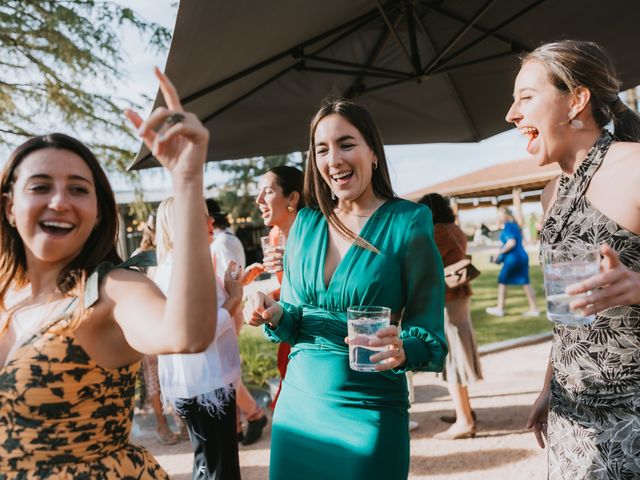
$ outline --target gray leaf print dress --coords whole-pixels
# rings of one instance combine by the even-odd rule
[[[549,415],[549,478],[553,480],[640,479],[640,305],[614,307],[598,313],[593,324],[579,327],[555,325],[551,357],[553,369]],[[605,130],[572,177],[562,176],[559,185],[557,199],[545,221],[541,234],[542,245],[557,244],[573,248],[591,248],[607,243],[617,251],[623,264],[635,271],[640,271],[640,237],[620,226],[593,206],[584,195],[591,179],[601,164],[613,140],[609,132]]]

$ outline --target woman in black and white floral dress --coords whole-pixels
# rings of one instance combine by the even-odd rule
[[[572,308],[582,310],[585,315],[597,314],[592,325],[577,327],[556,325],[549,366],[542,391],[534,405],[528,422],[542,447],[545,434],[549,445],[549,478],[554,479],[640,479],[640,144],[632,143],[640,140],[640,118],[620,101],[618,94],[620,84],[616,79],[611,62],[602,48],[592,42],[562,41],[541,46],[525,57],[514,87],[514,102],[507,116],[529,139],[527,150],[541,166],[557,162],[564,173],[545,187],[542,199],[546,214],[541,236],[543,246],[555,243],[587,248],[599,247],[602,255],[601,273],[568,289],[569,294],[587,294],[571,303]],[[613,121],[614,135],[603,128]]]

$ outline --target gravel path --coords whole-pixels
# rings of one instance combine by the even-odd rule
[[[536,397],[542,381],[550,347],[549,341],[539,344],[482,356],[482,363],[485,380],[470,387],[471,402],[478,416],[478,433],[476,438],[456,441],[434,440],[431,435],[448,427],[440,421],[438,416],[452,412],[446,386],[432,374],[420,373],[414,376],[416,400],[411,410],[411,418],[419,422],[420,426],[411,436],[411,464],[410,479],[448,480],[539,479],[546,478],[546,452],[538,447],[533,436],[524,427],[530,406]],[[162,446],[155,440],[150,426],[136,429],[134,441],[147,447],[175,480],[190,480],[192,456],[189,443],[185,442],[172,446]],[[268,478],[270,427],[266,426],[264,438],[249,447],[239,446],[243,480],[263,480]]]

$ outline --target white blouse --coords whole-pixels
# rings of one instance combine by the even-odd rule
[[[228,311],[220,306],[228,299],[223,284],[217,277],[216,280],[218,309],[215,338],[204,352],[192,354],[171,354],[158,356],[159,377],[163,402],[173,404],[178,412],[183,401],[194,399],[202,406],[208,409],[210,414],[217,415],[227,401],[233,397],[234,387],[241,375],[239,351],[233,321]],[[170,256],[166,262],[155,269],[152,279],[164,293],[168,292],[172,265]]]

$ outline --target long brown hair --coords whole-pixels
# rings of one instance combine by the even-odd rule
[[[341,116],[358,130],[368,146],[376,156],[377,162],[377,168],[373,169],[371,182],[374,194],[378,197],[386,199],[397,198],[392,188],[382,138],[370,114],[361,106],[345,99],[338,99],[325,102],[314,117],[310,125],[310,134],[308,155],[305,172],[304,196],[307,205],[314,208],[319,208],[331,226],[344,238],[364,248],[375,250],[371,245],[352,231],[342,223],[335,213],[335,209],[337,201],[332,199],[332,193],[329,187],[320,174],[316,165],[315,142],[315,131],[320,121],[331,114],[337,114]]]
[[[593,117],[599,128],[604,128],[609,122],[613,121],[615,137],[621,141],[640,141],[640,116],[625,105],[618,96],[621,84],[617,77],[612,61],[605,49],[596,43],[587,41],[568,40],[543,44],[522,58],[522,63],[532,60],[540,62],[547,70],[552,83],[561,91],[573,93],[577,87],[587,88],[591,93],[590,102]]]
[[[117,208],[114,195],[107,177],[93,153],[81,142],[65,134],[55,133],[47,135],[33,137],[22,144],[13,152],[5,165],[0,178],[0,207],[2,212],[0,220],[0,308],[4,308],[4,298],[12,284],[19,288],[27,285],[25,248],[17,229],[10,224],[5,214],[5,210],[8,199],[12,197],[17,170],[24,158],[36,151],[49,148],[70,151],[83,159],[92,173],[95,186],[99,221],[96,227],[90,234],[81,251],[60,273],[57,280],[57,286],[63,294],[76,294],[84,288],[84,280],[102,261],[121,262],[116,247],[118,228]]]

